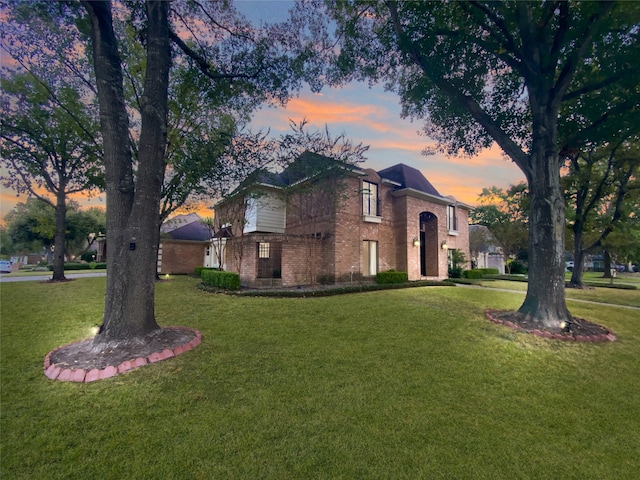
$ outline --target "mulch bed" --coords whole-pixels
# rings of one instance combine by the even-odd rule
[[[185,327],[163,327],[145,336],[118,343],[94,345],[92,338],[64,345],[50,352],[45,358],[44,364],[45,376],[53,380],[80,382],[90,382],[110,377],[141,366],[174,357],[194,348],[201,343],[201,335],[199,331]]]
[[[543,338],[569,341],[588,342],[598,342],[615,341],[616,337],[611,331],[604,327],[584,319],[574,317],[569,332],[559,327],[554,329],[542,329],[539,327],[535,328],[528,321],[525,315],[515,311],[501,311],[487,310],[486,315],[489,320],[498,324],[504,325],[515,330],[536,335]]]

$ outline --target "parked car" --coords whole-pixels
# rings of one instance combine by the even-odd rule
[[[0,273],[11,273],[12,269],[11,264],[11,262],[6,260],[0,260]]]
[[[574,268],[574,262],[572,261],[567,261],[566,264],[566,271],[572,272]]]

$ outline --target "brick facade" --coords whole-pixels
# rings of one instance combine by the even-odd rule
[[[330,193],[330,188],[324,188],[304,199],[313,211],[305,219],[302,199],[291,197],[286,200],[286,228],[284,234],[256,232],[241,235],[237,229],[228,241],[226,263],[228,270],[240,273],[242,284],[249,286],[281,286],[306,285],[312,283],[342,283],[361,280],[371,263],[377,272],[392,269],[407,272],[410,280],[448,278],[448,254],[451,249],[462,250],[469,259],[468,207],[457,202],[451,197],[442,197],[410,188],[400,188],[397,182],[387,181],[371,168],[347,173],[339,190]],[[260,242],[281,244],[280,278],[258,278],[258,246]],[[363,214],[363,185],[365,181],[377,185],[379,211],[369,216]],[[458,228],[450,231],[447,222],[448,207],[455,207]],[[364,257],[372,249],[377,250],[373,259]],[[237,262],[242,248],[242,264]]]
[[[209,242],[169,240],[161,240],[158,258],[158,274],[190,274],[194,273],[195,267],[203,265],[205,255],[205,251]]]

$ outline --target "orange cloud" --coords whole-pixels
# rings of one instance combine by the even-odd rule
[[[489,165],[483,166],[470,166],[462,171],[456,164],[438,163],[423,167],[417,166],[442,195],[452,195],[458,200],[473,205],[477,204],[477,199],[483,188],[495,185],[504,187],[524,181],[524,176],[518,168],[512,162],[506,163],[503,159]]]
[[[373,105],[364,105],[351,103],[327,101],[323,96],[306,96],[290,100],[285,108],[271,109],[264,109],[254,115],[253,124],[266,125],[277,131],[288,129],[289,119],[296,121],[306,119],[311,127],[316,129],[323,128],[326,124],[332,132],[338,125],[350,124],[380,132],[390,131],[389,125],[381,121],[375,120],[384,118],[386,112],[383,108]]]

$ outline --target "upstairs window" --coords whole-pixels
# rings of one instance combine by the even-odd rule
[[[456,231],[458,230],[456,210],[456,207],[450,204],[447,208],[447,226],[449,231]]]
[[[378,185],[367,181],[363,181],[362,197],[363,199],[363,215],[375,216],[379,216],[378,201]]]

